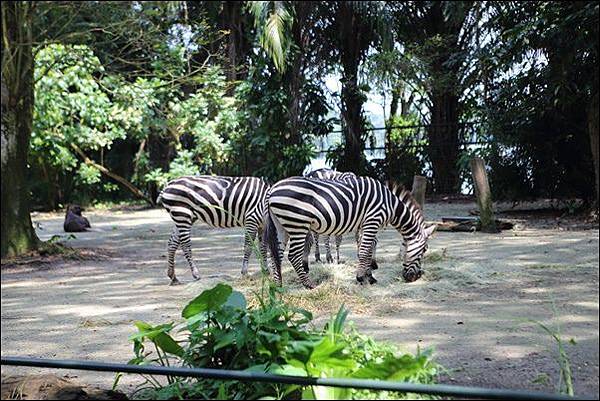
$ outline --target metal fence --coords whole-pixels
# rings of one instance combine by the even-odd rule
[[[373,169],[371,174],[375,174],[391,161],[388,152],[394,149],[396,157],[401,153],[412,158],[422,166],[414,174],[426,176],[431,179],[434,175],[433,166],[431,158],[432,153],[437,154],[437,159],[446,154],[445,148],[441,149],[439,145],[435,146],[429,142],[429,131],[433,125],[427,124],[409,124],[384,127],[376,127],[364,128],[369,134],[363,151],[366,158]],[[445,127],[452,126],[456,128],[458,135],[457,149],[459,156],[490,146],[494,141],[489,135],[487,126],[481,120],[456,124],[438,124],[439,127]],[[312,161],[308,171],[327,166],[330,155],[334,154],[343,141],[342,130],[334,130],[326,137],[319,138],[315,144],[317,148],[316,154]],[[461,191],[466,193],[470,191],[464,170],[468,167],[461,164],[455,167],[459,176]],[[386,132],[389,130],[400,133],[400,140],[396,140],[392,143],[388,143]],[[382,174],[377,174],[377,178],[383,179]],[[386,177],[386,179],[397,177]]]
[[[146,366],[73,360],[55,360],[19,357],[1,357],[1,365],[65,369],[143,374],[221,380],[233,380],[243,382],[264,382],[280,384],[291,384],[303,386],[319,386],[387,391],[417,394],[425,394],[448,397],[488,399],[523,400],[568,400],[579,399],[559,394],[549,394],[537,392],[500,389],[490,389],[449,385],[433,385],[386,381],[357,379],[321,378],[277,375],[254,372],[214,369],[153,366]]]

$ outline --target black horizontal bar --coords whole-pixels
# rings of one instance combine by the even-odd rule
[[[459,147],[463,146],[476,145],[485,145],[493,143],[493,141],[472,141],[470,142],[462,142],[458,143]],[[402,144],[404,145],[399,145],[400,147],[413,148],[426,148],[431,147],[427,144]],[[385,146],[381,146],[379,147],[365,147],[364,150],[365,151],[387,150]],[[326,150],[319,150],[315,153],[327,153],[331,151],[331,148]]]
[[[438,127],[455,126],[459,127],[464,126],[470,126],[482,123],[480,122],[465,122],[461,123],[453,123],[429,124],[424,124],[404,125],[385,127],[365,127],[364,130],[367,131],[372,131],[392,129],[402,129],[423,128]],[[345,130],[341,129],[339,130],[334,130],[328,133],[341,133]]]
[[[330,387],[351,388],[425,394],[466,398],[521,400],[571,400],[575,398],[559,394],[549,394],[537,392],[457,386],[449,385],[431,385],[402,382],[397,382],[357,379],[321,378],[277,375],[255,372],[213,369],[154,366],[146,366],[73,360],[54,360],[19,357],[1,357],[1,365],[21,366],[113,372],[188,377],[222,380],[235,380],[245,382],[263,382],[309,386],[317,385]]]

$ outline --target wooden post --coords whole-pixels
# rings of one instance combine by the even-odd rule
[[[480,212],[481,231],[491,233],[499,232],[496,226],[493,210],[491,191],[490,188],[484,161],[478,157],[474,157],[470,162],[474,185],[475,192]]]
[[[411,190],[413,196],[418,203],[423,211],[424,206],[425,196],[427,185],[427,178],[419,175],[415,175],[413,179],[412,192]]]

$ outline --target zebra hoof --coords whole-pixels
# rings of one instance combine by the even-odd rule
[[[377,281],[372,275],[370,275],[366,278],[368,278],[368,281],[370,285],[372,285],[378,282]]]
[[[378,265],[374,259],[371,263],[370,268],[372,270],[376,270],[378,269]]]
[[[303,283],[303,284],[306,289],[310,289],[311,290],[315,288],[317,286],[312,282],[306,282],[308,283]]]
[[[366,278],[365,276],[361,276],[357,275],[356,278],[357,282],[362,285],[365,284],[365,280]]]
[[[331,257],[327,257],[327,263],[333,263],[333,258]]]
[[[173,278],[171,281],[170,286],[174,286],[181,285],[181,283],[177,278]]]

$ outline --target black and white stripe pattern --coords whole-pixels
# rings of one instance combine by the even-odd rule
[[[305,175],[308,178],[325,179],[343,181],[350,179],[354,179],[358,176],[351,172],[340,172],[327,168],[321,168],[313,171]],[[330,235],[325,235],[324,242],[326,254],[326,262],[331,263],[334,261],[331,253]],[[319,233],[315,232],[313,234],[315,249],[315,259],[320,262]],[[335,235],[336,257],[336,263],[340,264],[340,257],[339,250],[343,236],[341,235]],[[357,237],[358,239],[358,232]]]
[[[425,227],[421,210],[408,191],[398,187],[390,188],[371,178],[363,177],[345,181],[319,180],[297,177],[281,180],[273,186],[267,195],[268,215],[265,235],[275,262],[274,276],[277,282],[281,283],[281,263],[283,256],[283,250],[289,240],[289,259],[304,286],[312,289],[314,285],[308,276],[308,254],[311,242],[307,240],[311,230],[317,233],[339,235],[353,231],[359,231],[359,264],[356,278],[361,283],[367,281],[372,284],[376,282],[371,273],[371,264],[377,231],[386,225],[390,225],[398,229],[403,238],[406,249],[403,265],[403,277],[408,283],[417,280],[421,275],[421,259],[427,248],[427,240],[436,227]]]
[[[262,232],[266,210],[265,199],[269,186],[261,179],[254,177],[192,176],[186,176],[174,180],[168,183],[161,193],[157,202],[162,204],[169,213],[175,225],[168,243],[168,274],[173,284],[178,283],[174,269],[174,258],[176,250],[181,246],[195,280],[199,278],[199,272],[192,259],[190,233],[194,221],[199,220],[211,226],[220,228],[241,227],[245,228],[244,254],[242,268],[242,275],[247,273],[249,256],[251,252],[251,246],[258,232],[261,245],[262,243]],[[265,256],[266,248],[262,245],[261,250]]]

